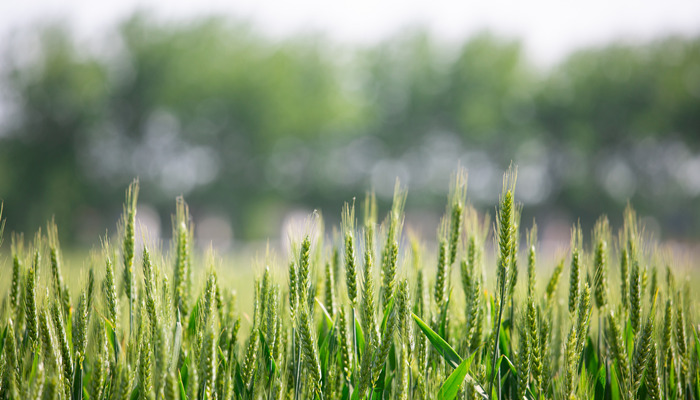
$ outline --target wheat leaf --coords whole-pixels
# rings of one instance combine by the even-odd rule
[[[476,353],[473,353],[471,356],[463,360],[461,364],[454,370],[442,385],[438,393],[438,399],[443,400],[453,400],[456,396],[467,374]]]

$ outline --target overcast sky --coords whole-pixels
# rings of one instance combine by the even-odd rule
[[[474,32],[486,29],[522,40],[534,61],[546,65],[557,61],[573,48],[607,42],[613,39],[642,40],[668,33],[691,35],[700,34],[700,0],[694,0],[529,0],[525,1],[375,0],[179,0],[0,0],[0,36],[17,27],[27,26],[32,21],[54,19],[67,21],[83,37],[93,37],[107,27],[111,27],[137,9],[151,10],[158,17],[184,19],[197,15],[218,14],[230,15],[251,20],[262,30],[272,35],[281,36],[301,31],[320,31],[337,40],[352,43],[372,43],[397,31],[402,27],[413,24],[425,25],[441,39],[461,39]]]

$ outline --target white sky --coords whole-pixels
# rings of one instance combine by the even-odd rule
[[[597,44],[620,38],[627,40],[645,39],[667,33],[700,34],[700,0],[530,0],[520,1],[390,0],[121,0],[0,0],[0,35],[36,20],[57,19],[68,21],[81,36],[90,37],[121,20],[137,9],[151,10],[159,17],[181,19],[199,15],[217,13],[249,19],[265,32],[278,36],[308,30],[324,32],[331,38],[351,43],[371,43],[389,35],[410,24],[420,24],[426,26],[440,38],[457,39],[486,28],[498,33],[520,38],[535,61],[541,64],[550,64],[560,59],[571,49],[586,45]]]

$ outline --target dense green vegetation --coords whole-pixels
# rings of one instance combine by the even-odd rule
[[[553,270],[539,253],[536,224],[525,228],[521,221],[522,206],[515,196],[516,172],[505,174],[492,233],[489,217],[478,213],[467,200],[466,172],[460,171],[453,176],[446,212],[438,231],[434,252],[428,251],[418,238],[403,229],[406,190],[397,183],[390,211],[380,224],[375,196],[368,194],[356,217],[355,203],[344,204],[341,228],[328,237],[318,214],[311,215],[307,224],[291,234],[292,251],[280,260],[267,253],[259,277],[250,283],[253,309],[238,310],[236,297],[220,278],[222,263],[214,253],[194,258],[192,223],[186,203],[178,198],[173,223],[173,242],[166,250],[145,238],[142,250],[135,235],[138,183],[128,187],[117,236],[103,240],[102,253],[95,254],[84,279],[65,278],[55,222],[28,243],[21,235],[12,234],[10,265],[2,265],[3,279],[11,282],[2,297],[0,332],[0,399],[368,399],[687,399],[700,397],[700,341],[698,337],[697,294],[691,292],[684,265],[649,239],[632,208],[625,209],[622,227],[616,236],[606,217],[599,218],[589,240],[578,225],[572,228],[570,248],[555,259]],[[495,258],[488,250],[493,236]]]
[[[587,231],[598,214],[608,213],[615,224],[623,222],[618,212],[629,198],[642,216],[653,216],[666,234],[677,237],[700,236],[699,182],[696,172],[700,163],[700,39],[669,37],[635,43],[619,42],[575,52],[558,64],[547,68],[534,65],[518,41],[486,33],[452,43],[440,42],[424,31],[409,29],[373,46],[347,46],[309,34],[277,40],[264,35],[246,23],[217,18],[165,23],[139,13],[99,40],[80,38],[61,26],[33,27],[2,40],[0,75],[0,197],[13,212],[7,227],[29,232],[55,214],[65,244],[100,234],[117,219],[121,189],[136,175],[146,187],[141,202],[156,208],[162,221],[169,221],[171,198],[184,193],[193,210],[225,216],[239,239],[277,237],[281,216],[299,207],[331,209],[368,188],[376,188],[380,206],[391,202],[391,185],[396,174],[411,187],[410,209],[438,214],[451,169],[460,161],[473,172],[472,201],[481,208],[491,207],[498,195],[497,175],[513,160],[521,166],[521,200],[526,204],[525,221],[535,216],[542,222],[554,212],[582,220]]]

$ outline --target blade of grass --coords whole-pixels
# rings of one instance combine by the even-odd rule
[[[470,368],[472,362],[476,353],[473,353],[471,356],[463,360],[461,364],[454,370],[442,385],[438,393],[438,399],[443,400],[453,400],[456,396]]]
[[[457,368],[462,361],[461,357],[456,352],[442,337],[435,332],[423,321],[415,314],[411,313],[414,320],[432,344],[450,366]]]
[[[330,329],[333,325],[333,319],[328,312],[326,308],[320,300],[316,297],[317,298],[313,298],[320,307],[322,311],[322,313],[325,317],[325,321],[327,325],[327,328]]]
[[[458,368],[463,361],[453,348],[441,337],[436,333],[423,321],[414,313],[412,313],[412,317],[421,330],[435,348],[443,357],[448,364],[454,368]],[[484,390],[474,379],[474,378],[467,374],[466,379],[472,384],[479,395],[484,398],[488,398]]]

